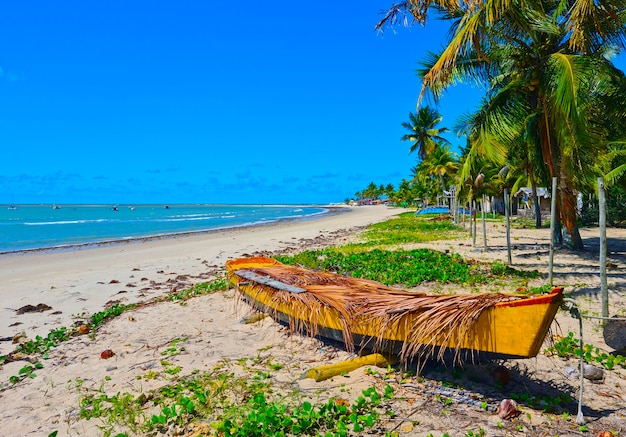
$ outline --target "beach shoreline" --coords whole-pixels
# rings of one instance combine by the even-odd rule
[[[101,311],[108,301],[119,300],[130,303],[143,300],[165,290],[179,289],[205,280],[222,268],[226,259],[257,251],[274,251],[298,246],[301,241],[318,239],[328,234],[384,220],[403,211],[382,206],[370,206],[357,208],[324,206],[329,212],[312,216],[284,219],[265,223],[198,232],[191,232],[102,243],[86,244],[54,249],[40,249],[0,254],[0,297],[4,305],[0,309],[0,338],[12,337],[24,331],[27,336],[45,335],[52,329],[70,325],[77,316]],[[26,305],[36,306],[41,303],[51,307],[49,311],[17,315],[15,311]],[[153,289],[137,293],[132,292],[149,287]],[[185,280],[174,279],[184,276]]]
[[[11,250],[0,250],[0,257],[29,253],[52,252],[62,252],[89,249],[106,246],[122,244],[130,244],[154,240],[161,240],[169,238],[178,238],[188,236],[206,234],[234,229],[242,229],[260,226],[267,226],[301,220],[313,220],[324,216],[328,216],[349,211],[351,209],[347,206],[329,205],[301,205],[297,204],[288,206],[296,208],[320,208],[324,211],[302,216],[273,219],[268,221],[247,223],[243,224],[187,231],[161,233],[163,234],[145,235],[133,237],[116,238],[108,240],[96,241],[91,241],[83,243],[73,243],[50,246]],[[89,207],[108,206],[109,205],[86,205]],[[270,205],[273,206],[285,206],[283,205]],[[216,206],[225,206],[223,205],[213,205]]]

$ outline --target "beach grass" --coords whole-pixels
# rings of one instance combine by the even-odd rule
[[[449,220],[443,219],[438,216],[431,217],[427,216],[416,216],[413,212],[400,213],[397,217],[386,221],[370,225],[367,227],[366,231],[361,234],[358,242],[353,244],[349,244],[345,246],[345,250],[352,250],[353,245],[355,250],[376,248],[395,247],[413,243],[424,243],[437,240],[452,240],[464,236],[468,233],[461,229]]]

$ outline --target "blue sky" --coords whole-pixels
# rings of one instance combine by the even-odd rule
[[[409,176],[416,159],[400,139],[404,132],[400,125],[414,109],[420,85],[414,71],[426,51],[439,49],[446,31],[440,22],[430,21],[427,27],[397,28],[380,35],[372,29],[391,1],[338,2],[327,0],[305,3],[278,1],[269,2],[151,1],[24,1],[4,3],[0,11],[0,141],[2,153],[0,176],[0,203],[339,203],[370,184],[396,184]],[[465,86],[451,91],[439,107],[446,126],[452,127],[459,115],[474,108],[480,92]]]

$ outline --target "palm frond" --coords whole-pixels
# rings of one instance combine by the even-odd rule
[[[498,303],[524,299],[524,296],[493,293],[446,295],[429,295],[422,293],[411,293],[368,280],[345,277],[325,272],[317,272],[297,267],[278,264],[270,267],[250,267],[245,270],[306,291],[297,293],[279,289],[274,286],[255,283],[250,294],[261,293],[270,297],[271,307],[275,309],[272,315],[276,317],[281,308],[289,308],[289,326],[292,331],[311,336],[318,335],[322,316],[331,317],[339,323],[346,348],[353,352],[356,348],[353,330],[366,326],[372,337],[377,338],[375,348],[382,350],[390,333],[405,332],[410,334],[402,340],[400,359],[405,362],[417,356],[424,357],[435,356],[441,360],[446,349],[456,350],[455,358],[460,359],[459,353],[464,343],[475,335],[474,327],[481,314]],[[231,281],[237,283],[237,271],[229,272]]]

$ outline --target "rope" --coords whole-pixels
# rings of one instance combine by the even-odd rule
[[[610,321],[626,321],[626,318],[611,317],[593,316],[592,316],[581,314],[582,317],[592,319],[596,319]]]
[[[573,299],[565,298],[562,307],[569,311],[571,316],[578,319],[579,323],[579,332],[580,348],[581,352],[580,357],[580,365],[579,369],[580,379],[580,384],[578,406],[578,410],[576,419],[576,423],[581,426],[585,424],[584,416],[582,410],[583,399],[584,383],[584,354],[582,353],[583,349],[583,333],[582,316],[576,303]]]
[[[417,389],[426,394],[445,396],[458,402],[467,404],[475,407],[479,409],[492,412],[496,412],[499,406],[490,403],[488,399],[481,400],[477,399],[478,395],[472,392],[433,384],[426,382],[422,382],[423,386],[407,383],[401,386]]]

